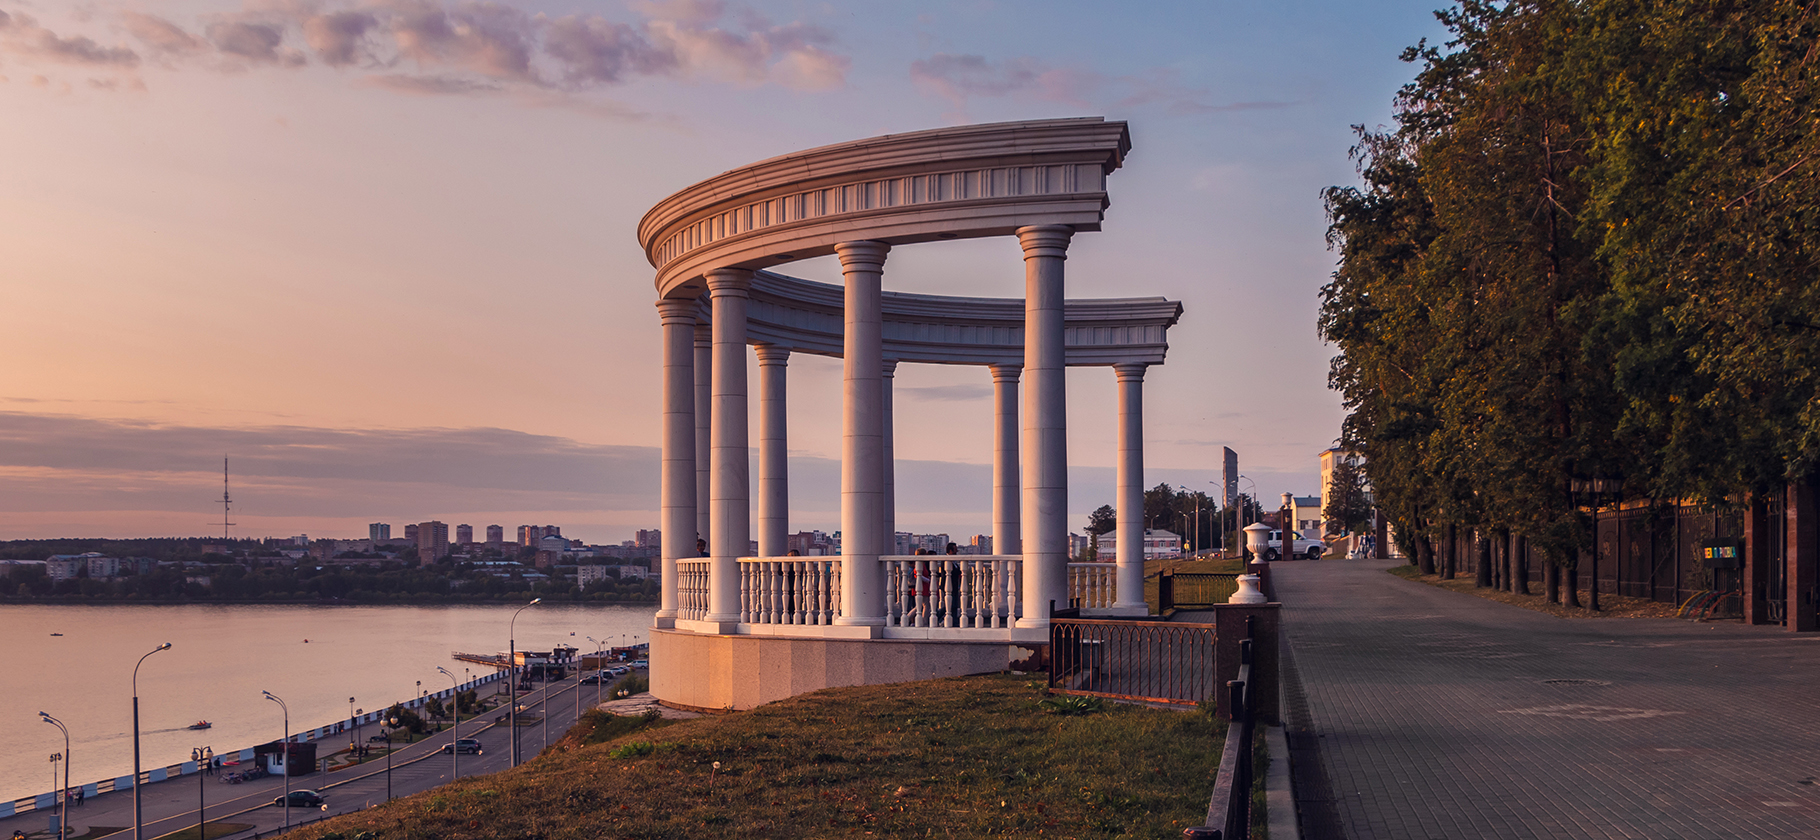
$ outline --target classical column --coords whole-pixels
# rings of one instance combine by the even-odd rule
[[[1018,453],[1018,380],[1023,366],[1014,364],[990,365],[994,386],[995,423],[993,474],[993,554],[1014,555],[1021,553],[1019,460]]]
[[[656,615],[658,627],[673,627],[677,612],[677,560],[695,555],[692,533],[696,526],[696,460],[693,340],[696,300],[662,300],[658,304],[663,332],[663,418],[660,529],[666,536],[661,539],[661,581],[660,608]]]
[[[758,344],[756,348],[760,382],[760,422],[758,542],[760,556],[774,557],[786,555],[789,512],[787,453],[786,378],[789,349],[769,344]]]
[[[1143,591],[1144,569],[1143,381],[1147,365],[1139,363],[1114,365],[1118,391],[1117,529],[1116,611],[1147,614],[1149,610]]]
[[[738,558],[748,554],[750,534],[750,503],[747,376],[747,311],[751,271],[719,268],[706,275],[713,308],[711,327],[713,334],[711,475],[709,537],[711,557],[707,622],[721,622],[724,633],[740,618]]]
[[[708,539],[710,508],[710,467],[712,400],[712,327],[705,323],[697,323],[694,334],[695,427],[697,510],[693,535],[683,535],[687,551],[684,556],[701,556],[702,552],[696,550],[696,539]]]
[[[881,554],[895,554],[895,489],[894,484],[895,462],[894,439],[894,376],[898,360],[883,360],[881,373],[882,439],[882,470],[883,474],[882,519],[881,529],[884,543],[881,549]]]
[[[1072,231],[1069,227],[1052,225],[1020,227],[1017,232],[1024,254],[1026,273],[1025,353],[1024,364],[1027,377],[1023,423],[1022,555],[1024,559],[1023,616],[1018,622],[1018,627],[1048,627],[1050,602],[1065,608],[1067,599],[1067,481],[1064,304],[1063,266]]]
[[[837,625],[883,626],[884,620],[884,590],[879,558],[884,543],[879,532],[883,526],[884,492],[882,313],[882,268],[890,245],[875,241],[842,242],[836,246],[844,277],[843,423],[842,454],[842,539],[841,614],[834,619]]]

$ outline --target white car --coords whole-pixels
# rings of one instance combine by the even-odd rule
[[[1323,556],[1327,548],[1324,542],[1304,538],[1300,532],[1293,532],[1293,549],[1290,555],[1291,559],[1298,558],[1317,560]],[[1269,561],[1279,560],[1281,554],[1282,537],[1280,530],[1271,530],[1266,544],[1265,559]]]

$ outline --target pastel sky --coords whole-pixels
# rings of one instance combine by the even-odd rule
[[[1129,121],[1135,149],[1115,176],[1104,231],[1076,236],[1067,265],[1069,297],[1163,294],[1186,306],[1166,364],[1147,378],[1147,479],[1215,490],[1221,446],[1232,446],[1261,495],[1315,492],[1316,454],[1335,440],[1344,411],[1324,382],[1332,350],[1314,334],[1319,290],[1332,271],[1319,190],[1353,181],[1350,125],[1387,123],[1392,94],[1411,74],[1399,50],[1438,32],[1431,0],[1371,2],[654,2],[391,0],[0,0],[0,330],[7,359],[0,385],[0,538],[220,534],[220,460],[235,464],[235,535],[364,536],[368,521],[562,525],[567,536],[615,542],[656,523],[659,355],[652,272],[634,238],[637,219],[662,197],[732,167],[804,148],[895,132],[974,122],[1094,115]],[[905,365],[896,377],[899,528],[965,535],[989,530],[990,378],[984,369]],[[798,355],[791,363],[792,530],[838,526],[839,361]],[[1014,239],[918,245],[892,252],[885,287],[940,294],[1021,295],[1023,268]],[[1116,418],[1110,369],[1069,372],[1070,522],[1112,499]],[[831,258],[794,264],[789,273],[838,283]]]

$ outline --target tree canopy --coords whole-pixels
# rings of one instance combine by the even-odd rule
[[[1633,494],[1717,502],[1763,492],[1779,482],[1808,479],[1820,464],[1820,283],[1816,283],[1819,177],[1820,8],[1811,3],[1594,0],[1570,2],[1466,0],[1438,15],[1452,36],[1441,47],[1421,43],[1403,53],[1418,71],[1397,96],[1394,127],[1356,130],[1360,185],[1329,188],[1324,196],[1339,265],[1323,294],[1320,333],[1340,349],[1329,376],[1349,410],[1341,445],[1362,453],[1379,508],[1409,536],[1431,535],[1446,524],[1516,530],[1559,565],[1592,538],[1571,491],[1575,478],[1621,478]]]

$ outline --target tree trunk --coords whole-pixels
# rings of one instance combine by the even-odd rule
[[[1512,557],[1513,572],[1512,576],[1513,592],[1523,595],[1530,595],[1529,580],[1529,561],[1527,538],[1520,536],[1514,536],[1513,541]]]
[[[1578,552],[1577,549],[1572,559],[1572,564],[1566,570],[1565,605],[1571,607],[1578,608],[1582,606],[1579,594],[1579,587]]]
[[[1455,578],[1457,549],[1457,526],[1450,522],[1445,528],[1443,542],[1443,555],[1441,559],[1441,569],[1440,578],[1444,580],[1451,580]]]
[[[1486,588],[1492,586],[1492,571],[1491,542],[1483,532],[1474,531],[1474,544],[1476,551],[1476,565],[1475,588]]]
[[[1436,573],[1435,554],[1431,538],[1424,534],[1416,537],[1415,542],[1417,564],[1423,575],[1431,575]]]
[[[1545,559],[1543,569],[1544,586],[1547,602],[1553,604],[1559,604],[1561,600],[1560,591],[1560,566],[1549,559]]]

